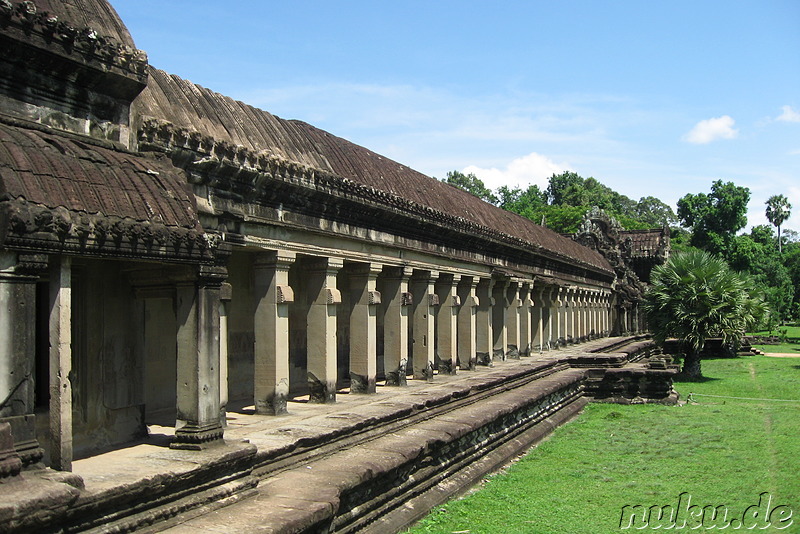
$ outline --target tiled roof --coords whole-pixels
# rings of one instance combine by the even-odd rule
[[[267,112],[234,100],[157,69],[151,69],[149,85],[137,99],[135,107],[142,116],[160,119],[181,127],[258,152],[265,151],[304,165],[329,172],[368,186],[509,235],[610,272],[609,264],[601,255],[525,218],[491,205],[459,189],[432,178],[360,146],[300,121],[284,120]]]
[[[665,229],[651,229],[649,230],[634,230],[621,232],[622,235],[631,239],[631,253],[633,257],[640,257],[644,258],[648,257],[657,256],[664,253],[665,241]]]
[[[152,222],[174,227],[199,228],[193,197],[188,192],[185,179],[175,173],[175,169],[156,160],[93,144],[72,136],[57,135],[40,130],[0,123],[0,201],[21,199],[50,208],[63,207],[71,211],[114,216],[145,222]]]
[[[68,23],[77,30],[89,28],[106,38],[110,37],[115,39],[120,44],[135,48],[134,42],[128,30],[113,7],[105,0],[33,0],[38,12],[46,12],[50,15],[57,17],[60,22]],[[23,2],[11,0],[13,4],[22,4]]]

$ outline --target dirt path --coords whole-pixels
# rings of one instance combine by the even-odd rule
[[[775,357],[794,358],[800,358],[800,353],[766,353],[763,355],[770,357]]]

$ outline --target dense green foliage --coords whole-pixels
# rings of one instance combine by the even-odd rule
[[[789,231],[776,237],[774,229],[767,225],[754,226],[749,233],[736,234],[746,225],[747,204],[750,196],[749,189],[720,181],[713,182],[710,193],[687,194],[678,201],[678,216],[688,231],[672,231],[672,244],[675,251],[685,250],[696,247],[725,259],[734,270],[747,274],[752,282],[751,292],[760,294],[770,309],[765,326],[772,328],[783,322],[800,319],[800,240],[795,232]],[[767,215],[772,224],[779,228],[789,218],[791,206],[784,195],[773,195],[767,202]]]
[[[737,232],[747,224],[747,207],[750,197],[749,188],[737,186],[731,182],[723,183],[721,179],[712,183],[711,194],[687,194],[678,201],[678,216],[682,225],[692,229],[691,245],[703,249],[713,254],[726,255]]]
[[[535,184],[525,189],[502,186],[493,193],[481,180],[471,173],[466,175],[457,171],[451,171],[443,181],[460,188],[486,201],[523,216],[537,223],[542,224],[560,233],[573,233],[577,231],[586,213],[593,207],[598,207],[619,221],[625,229],[639,229],[658,228],[676,224],[677,218],[671,207],[654,197],[643,197],[638,202],[611,189],[592,177],[584,178],[572,171],[551,175],[546,190],[542,190]]]
[[[487,188],[483,182],[472,173],[464,174],[458,171],[452,171],[447,173],[446,178],[442,181],[459,188],[485,201],[493,204],[497,204],[498,200],[489,188]]]
[[[667,338],[679,338],[687,344],[687,350],[683,371],[684,375],[695,378],[701,377],[700,353],[707,339],[720,336],[725,344],[734,344],[767,313],[765,304],[758,298],[751,297],[751,289],[745,277],[729,268],[725,261],[701,250],[694,250],[675,254],[664,264],[654,268],[651,277],[651,284],[645,296],[644,307],[650,328],[656,341],[662,344]]]
[[[593,207],[601,208],[628,230],[670,227],[672,253],[700,249],[722,258],[735,270],[747,274],[751,281],[751,292],[759,294],[771,309],[767,325],[772,327],[791,319],[800,319],[800,235],[790,230],[781,233],[781,226],[790,216],[791,205],[784,195],[773,195],[767,202],[767,217],[779,232],[777,238],[772,227],[765,225],[752,228],[749,233],[738,234],[747,222],[747,208],[750,197],[750,189],[719,180],[713,182],[709,193],[686,194],[678,202],[678,214],[674,213],[671,207],[655,197],[643,197],[636,201],[611,189],[592,177],[586,178],[570,171],[552,175],[545,189],[533,184],[526,189],[503,186],[492,192],[476,175],[454,171],[448,173],[444,181],[499,207],[518,214],[561,233],[574,233],[578,231],[588,211]]]
[[[795,526],[774,532],[794,532],[800,510],[800,477],[789,475],[800,472],[800,442],[797,438],[797,422],[800,417],[800,359],[753,357],[709,360],[705,365],[707,377],[705,382],[675,383],[683,400],[691,394],[693,401],[681,406],[590,404],[578,419],[555,430],[553,436],[503,472],[487,480],[481,490],[439,508],[410,531],[416,534],[450,534],[457,531],[485,534],[602,534],[639,531],[619,529],[623,505],[663,506],[677,503],[678,495],[687,492],[697,506],[726,505],[730,518],[738,517],[765,492],[771,493],[773,506],[784,503],[794,509]],[[703,395],[720,395],[734,398],[707,397]],[[754,400],[768,398],[779,401]]]

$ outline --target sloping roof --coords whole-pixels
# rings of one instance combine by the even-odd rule
[[[151,68],[149,84],[135,103],[136,111],[143,116],[156,118],[190,130],[258,152],[264,151],[307,166],[329,172],[360,184],[393,194],[417,203],[523,240],[610,272],[609,264],[601,255],[525,218],[491,205],[457,188],[432,178],[360,146],[300,121],[282,119],[271,114],[214,92],[173,75]]]
[[[92,144],[77,137],[58,135],[35,129],[29,129],[0,122],[0,201],[22,200],[50,208],[63,207],[70,211],[132,219],[136,221],[162,224],[169,227],[199,228],[194,199],[187,189],[184,178],[176,174],[175,170],[152,159]]]
[[[34,0],[38,12],[46,12],[50,15],[57,17],[59,21],[68,23],[78,30],[89,28],[106,38],[113,38],[120,44],[135,48],[133,38],[113,7],[105,0]],[[12,2],[16,4],[21,4],[24,2]]]

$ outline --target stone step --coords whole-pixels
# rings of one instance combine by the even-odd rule
[[[266,476],[259,485],[254,497],[185,521],[167,530],[172,533],[237,531],[242,532],[395,532],[424,515],[433,507],[466,490],[486,475],[524,452],[558,425],[576,414],[587,402],[582,396],[583,370],[565,369],[512,388],[494,388],[491,394],[477,402],[465,403],[373,438],[358,442],[331,453]]]

